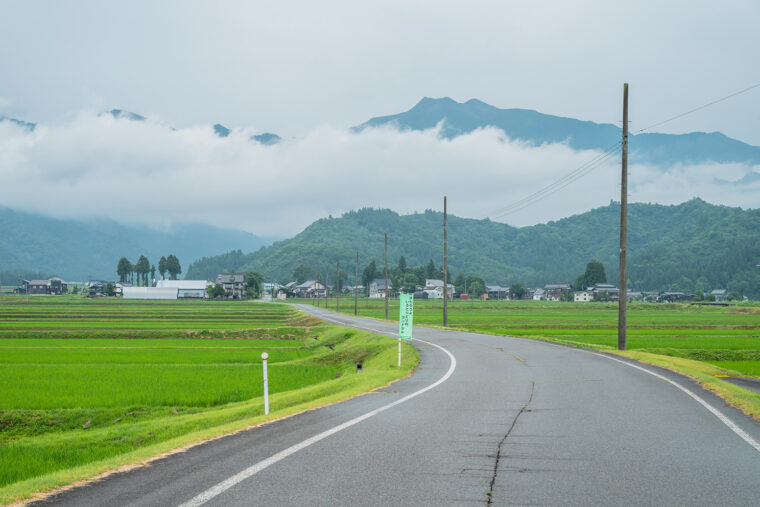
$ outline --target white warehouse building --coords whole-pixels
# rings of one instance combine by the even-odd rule
[[[201,299],[205,298],[208,284],[207,280],[159,280],[156,285],[156,288],[168,288],[177,289],[177,298],[182,299],[188,298]]]
[[[123,287],[123,299],[163,300],[177,300],[178,288],[137,287]]]

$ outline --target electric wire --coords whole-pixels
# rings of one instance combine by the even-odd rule
[[[739,95],[754,89],[760,87],[760,83],[757,83],[751,86],[718,99],[702,105],[664,120],[660,121],[649,126],[636,131],[632,134],[637,134],[680,118],[695,112],[706,108]]]
[[[623,143],[619,141],[594,158],[547,186],[503,208],[496,210],[487,216],[494,218],[499,218],[519,211],[548,196],[553,194],[589,173],[600,166],[607,160],[616,153],[617,148]],[[631,133],[632,136],[665,124],[688,115],[760,87],[760,82],[756,84],[694,108],[655,123]]]
[[[608,153],[592,164],[584,168],[583,171],[575,173],[572,178],[565,178],[561,184],[557,185],[558,181],[536,193],[536,197],[530,200],[523,199],[521,205],[514,205],[509,209],[493,216],[493,218],[499,218],[514,213],[532,205],[536,202],[561,190],[600,167],[611,158],[618,155],[617,151]]]
[[[531,194],[505,207],[492,211],[488,216],[498,218],[507,215],[532,204],[537,201],[563,188],[597,168],[610,157],[616,154],[621,144],[620,140],[592,159],[586,162],[561,178]]]

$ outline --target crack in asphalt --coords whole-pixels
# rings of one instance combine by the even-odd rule
[[[498,472],[499,464],[501,456],[501,448],[504,443],[514,428],[518,419],[524,413],[531,402],[534,394],[535,382],[531,382],[531,392],[528,400],[522,407],[513,420],[507,432],[498,444],[493,472],[488,492],[487,493],[487,506],[491,506],[493,501],[493,491]]]

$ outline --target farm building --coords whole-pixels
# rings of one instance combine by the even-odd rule
[[[506,287],[502,287],[499,285],[493,284],[495,285],[486,285],[486,289],[489,299],[495,299],[504,300],[509,299],[509,295],[510,289]]]
[[[318,281],[314,280],[308,280],[301,284],[297,285],[293,288],[293,292],[299,297],[320,297],[325,296],[326,287]]]
[[[176,300],[178,297],[178,288],[141,287],[123,287],[123,299],[158,300]]]
[[[32,280],[30,281],[24,280],[23,285],[25,293],[33,295],[58,295],[66,293],[68,289],[67,283],[57,277],[53,277],[45,280]]]
[[[156,288],[167,288],[178,289],[177,298],[182,299],[202,299],[206,297],[206,291],[209,283],[205,280],[159,280],[156,285]]]

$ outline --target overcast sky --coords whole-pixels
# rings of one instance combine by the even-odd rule
[[[479,218],[575,168],[590,155],[558,147],[543,152],[500,140],[497,133],[480,132],[452,145],[428,136],[383,132],[351,137],[344,130],[371,117],[405,111],[423,97],[478,98],[495,106],[528,108],[551,114],[620,124],[622,82],[630,82],[631,119],[634,130],[759,82],[760,3],[753,1],[587,1],[451,2],[437,1],[205,2],[13,2],[0,0],[0,114],[45,124],[46,129],[30,137],[8,127],[0,132],[0,205],[29,209],[35,206],[14,195],[38,188],[65,190],[75,200],[92,187],[123,189],[134,201],[103,209],[75,205],[40,206],[38,211],[69,216],[94,215],[161,223],[190,219],[284,236],[324,215],[370,204],[409,212],[436,206],[442,193],[461,194],[457,214]],[[658,128],[662,132],[717,131],[760,146],[760,88]],[[758,207],[750,191],[710,185],[714,175],[706,167],[688,172],[691,186],[675,180],[677,192],[660,187],[667,181],[653,177],[632,190],[632,198],[662,202],[698,196],[727,204]],[[234,208],[212,199],[204,209],[180,209],[167,192],[181,190],[196,195],[191,177],[208,185],[241,182],[270,197],[237,201]],[[283,216],[262,220],[256,202],[295,196],[322,180],[329,181],[332,173],[345,179],[323,191],[366,198],[315,199]],[[393,165],[400,178],[414,171],[449,176],[448,183],[408,182],[421,185],[399,193],[379,178],[373,190],[365,179],[361,189],[350,183],[352,173],[390,172],[378,159]],[[520,224],[561,217],[605,203],[615,196],[613,178],[598,190],[602,197],[580,202],[549,201],[542,209],[504,220]],[[203,126],[218,122],[247,133],[275,132],[289,141],[269,151],[243,143],[242,135],[225,143],[211,136]],[[150,117],[152,123],[139,127],[97,118],[98,111],[122,108]],[[472,171],[473,158],[483,165],[457,185],[455,160]],[[131,191],[130,182],[140,186],[140,176],[162,184],[141,194]],[[542,166],[544,180],[526,172],[526,165]],[[509,176],[497,190],[489,179],[496,173]],[[386,200],[368,197],[368,193],[387,196]],[[669,179],[685,168],[670,170]],[[271,176],[288,175],[283,182]]]

